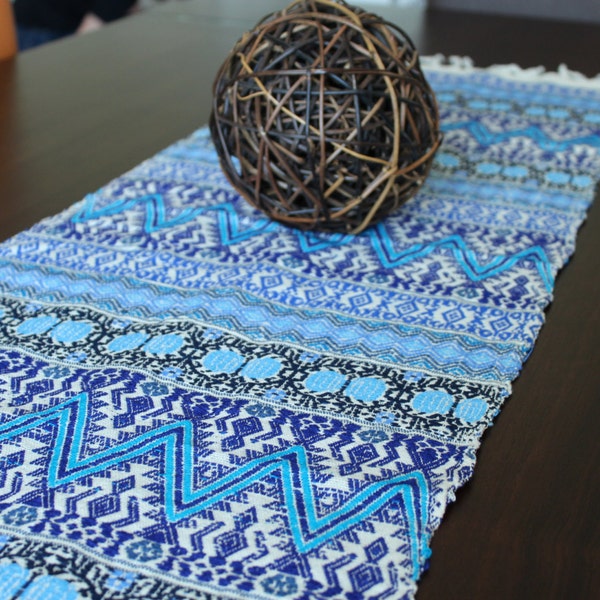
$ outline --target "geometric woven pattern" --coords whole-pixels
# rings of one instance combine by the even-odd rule
[[[313,600],[410,599],[429,560],[429,541],[458,489],[471,477],[481,436],[500,410],[541,328],[556,274],[573,252],[576,233],[591,201],[600,169],[600,89],[591,82],[573,83],[544,75],[530,81],[513,69],[462,70],[431,63],[426,74],[439,99],[444,141],[422,190],[396,213],[359,235],[301,232],[270,221],[239,197],[221,172],[207,130],[202,128],[74,205],[0,245],[0,598],[11,600],[92,598],[106,600],[248,598]]]

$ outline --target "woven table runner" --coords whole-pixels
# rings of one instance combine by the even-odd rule
[[[477,70],[461,59],[445,66],[437,57],[426,61],[426,72],[440,103],[444,142],[428,180],[418,195],[395,214],[360,235],[305,233],[271,222],[239,197],[224,178],[205,127],[163,151],[70,208],[0,245],[0,598],[176,600],[218,598],[346,600],[412,598],[430,556],[429,543],[456,491],[471,477],[481,436],[499,411],[541,328],[556,274],[574,250],[575,232],[585,217],[600,169],[600,83],[566,71],[550,74],[508,66]]]

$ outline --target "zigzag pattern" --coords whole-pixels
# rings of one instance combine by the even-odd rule
[[[175,227],[192,219],[208,210],[225,209],[225,205],[218,205],[214,207],[184,208],[175,218],[170,219],[166,218],[165,204],[161,194],[152,194],[130,199],[118,199],[106,206],[100,208],[96,208],[97,198],[96,194],[90,194],[85,198],[83,206],[72,218],[73,223],[83,223],[90,220],[112,216],[129,210],[140,205],[146,207],[146,217],[144,225],[144,230],[149,233],[168,227]]]
[[[371,246],[382,266],[388,269],[395,269],[410,262],[426,257],[442,249],[450,249],[454,258],[465,274],[473,281],[480,281],[509,271],[522,260],[533,260],[548,292],[553,288],[553,278],[549,260],[542,247],[536,246],[509,256],[498,256],[483,266],[458,234],[428,243],[415,244],[401,251],[394,250],[393,241],[384,223],[380,223],[363,234],[370,242]],[[204,207],[182,209],[176,217],[170,219],[166,218],[165,199],[161,194],[153,194],[131,199],[118,199],[104,207],[96,208],[96,196],[88,196],[83,207],[70,219],[75,223],[83,223],[94,219],[117,215],[141,204],[147,211],[143,230],[148,233],[184,224],[209,211],[216,211],[222,246],[227,246],[245,241],[253,237],[271,233],[281,229],[279,225],[265,218],[254,218],[246,228],[241,228],[238,214],[231,204],[225,203]],[[354,236],[337,234],[325,236],[317,236],[310,232],[294,231],[303,252],[307,254],[350,243],[354,240]]]
[[[563,151],[575,145],[584,145],[597,148],[600,148],[600,137],[594,135],[578,136],[563,140],[555,140],[548,136],[541,128],[536,125],[531,125],[527,127],[511,130],[506,130],[499,132],[490,131],[484,124],[478,121],[461,121],[453,123],[442,122],[442,131],[447,132],[459,130],[466,131],[476,139],[478,143],[484,146],[501,143],[513,138],[520,137],[525,137],[537,144],[541,149],[551,151]]]
[[[106,206],[97,209],[98,195],[92,194],[87,196],[82,207],[71,219],[75,223],[84,223],[91,220],[111,216],[125,212],[135,207],[144,206],[146,210],[146,217],[144,223],[144,232],[150,233],[184,224],[209,211],[218,211],[218,220],[221,236],[221,240],[224,245],[239,243],[253,236],[272,232],[278,227],[277,223],[265,218],[254,219],[251,225],[245,229],[241,228],[238,215],[230,203],[223,203],[210,206],[204,206],[195,208],[185,207],[174,217],[170,219],[166,216],[165,200],[162,194],[151,194],[129,199],[118,199]]]
[[[57,487],[100,472],[119,464],[135,460],[157,448],[164,451],[164,484],[165,494],[164,509],[169,520],[173,522],[190,517],[253,485],[267,476],[278,473],[282,480],[285,492],[284,501],[289,519],[289,525],[294,542],[299,551],[305,553],[319,546],[367,518],[394,498],[401,496],[404,504],[412,550],[413,574],[418,576],[420,560],[428,555],[427,543],[423,532],[429,504],[427,482],[419,471],[368,484],[341,507],[324,516],[317,515],[309,474],[310,470],[306,453],[302,446],[296,446],[251,461],[226,476],[196,490],[193,481],[193,465],[194,431],[191,421],[173,422],[81,459],[82,445],[89,415],[87,393],[82,393],[53,407],[34,414],[24,415],[0,425],[0,441],[4,441],[56,421],[58,425],[49,463],[47,481],[49,487]]]
[[[315,280],[260,264],[252,268],[222,266],[218,263],[201,263],[163,253],[156,265],[136,253],[42,238],[20,233],[21,246],[16,249],[0,247],[0,257],[44,266],[77,269],[81,255],[87,255],[87,262],[103,277],[134,277],[158,286],[165,284],[190,292],[194,289],[200,293],[210,290],[227,292],[234,290],[262,302],[283,304],[288,309],[340,313],[345,316],[404,323],[457,332],[466,332],[489,339],[507,341],[529,342],[542,323],[541,317],[530,309],[539,305],[540,296],[521,298],[530,291],[520,283],[518,303],[505,295],[499,307],[494,296],[491,305],[470,303],[454,298],[444,298],[444,291],[437,285],[438,297],[425,297],[422,289],[404,293],[405,286],[393,289],[367,287],[346,283],[341,287],[337,281],[322,280],[315,284]],[[457,307],[464,315],[458,319],[447,319],[446,313]],[[500,315],[497,308],[510,310]],[[495,327],[496,320],[502,323],[500,328]]]
[[[383,224],[378,224],[369,234],[373,245],[383,265],[389,268],[394,268],[408,262],[428,255],[439,249],[449,249],[464,271],[472,281],[480,281],[489,277],[493,277],[513,268],[516,264],[523,260],[531,260],[535,265],[548,292],[552,291],[554,280],[551,269],[551,265],[544,250],[538,246],[519,252],[511,256],[496,256],[488,263],[484,265],[479,264],[475,255],[465,244],[463,239],[457,235],[450,236],[433,242],[429,244],[416,244],[407,249],[397,252],[393,247],[391,239],[387,233]]]
[[[95,278],[80,277],[76,279],[46,269],[42,285],[38,287],[27,272],[0,261],[0,292],[12,296],[26,294],[30,299],[38,298],[46,302],[96,306],[119,315],[147,319],[185,317],[228,329],[260,342],[267,340],[286,344],[293,343],[322,352],[342,353],[351,356],[359,355],[428,370],[501,380],[517,372],[520,362],[526,354],[528,348],[521,345],[484,342],[465,334],[457,335],[450,341],[444,331],[436,332],[416,326],[393,325],[339,317],[325,313],[302,313],[260,303],[232,290],[216,293],[210,291],[184,295],[180,292],[170,294],[165,290],[160,291],[150,285],[135,284],[124,277],[110,282]],[[465,317],[459,306],[447,310],[447,321]]]

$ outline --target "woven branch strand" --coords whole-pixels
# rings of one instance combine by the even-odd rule
[[[281,223],[300,228],[356,234],[385,217],[413,196],[425,180],[441,138],[436,100],[419,66],[418,54],[410,38],[397,26],[340,0],[297,0],[281,11],[267,16],[239,40],[219,70],[213,88],[213,107],[210,120],[211,133],[223,168],[231,183],[250,203]]]

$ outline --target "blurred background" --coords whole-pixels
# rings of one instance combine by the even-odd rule
[[[0,0],[0,5],[4,4],[4,9],[0,6],[0,12],[10,13],[5,6],[12,3],[16,28],[16,38],[18,49],[22,51],[71,35],[92,32],[111,22],[148,11],[168,2],[190,3],[195,0]],[[586,23],[600,23],[600,1],[594,0],[515,0],[357,0],[356,5],[370,6],[377,13],[377,6],[384,16],[395,9],[410,7],[423,10],[427,8],[474,13],[527,17]],[[241,0],[215,1],[212,7],[215,15],[234,16],[246,4],[257,5],[256,1],[249,3]],[[9,45],[8,32],[2,30],[0,25],[0,37],[6,38],[0,44]],[[283,0],[278,4],[282,7],[288,4],[288,0]]]

